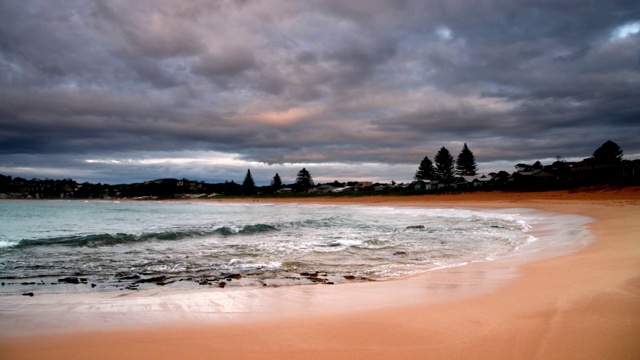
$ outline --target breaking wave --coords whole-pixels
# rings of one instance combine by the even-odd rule
[[[100,234],[79,235],[36,239],[23,239],[15,245],[19,248],[46,246],[90,247],[112,246],[116,245],[149,241],[179,240],[184,239],[216,235],[228,236],[237,235],[245,235],[276,231],[276,227],[265,224],[257,224],[253,225],[247,225],[238,227],[234,226],[224,226],[211,231],[194,230],[188,231],[170,231],[152,232],[140,234],[117,233],[113,234],[104,233]]]

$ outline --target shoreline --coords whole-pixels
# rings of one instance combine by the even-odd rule
[[[462,272],[454,268],[435,271],[406,279],[383,282],[314,287],[311,292],[326,293],[313,302],[305,289],[280,289],[272,294],[282,308],[274,314],[257,314],[245,320],[213,324],[175,322],[153,328],[136,328],[29,337],[0,337],[0,352],[9,358],[83,358],[100,348],[100,358],[169,358],[173,357],[220,358],[426,358],[636,358],[640,353],[635,337],[640,333],[640,246],[635,239],[640,232],[640,226],[635,224],[640,217],[640,199],[638,188],[590,193],[573,193],[565,192],[510,194],[500,197],[472,194],[426,196],[407,198],[376,197],[368,199],[288,199],[274,202],[406,206],[484,208],[509,208],[522,207],[567,214],[580,214],[597,220],[587,225],[597,240],[577,253],[523,264],[502,261],[468,264]],[[459,297],[451,297],[451,292],[478,281],[489,271],[498,271],[498,280],[491,289],[468,286]],[[357,311],[340,311],[340,302],[347,299],[358,305],[358,299],[367,299]],[[282,310],[296,301],[301,308],[291,313]],[[397,293],[411,297],[410,301],[398,302]],[[311,305],[317,307],[305,313],[304,308]]]

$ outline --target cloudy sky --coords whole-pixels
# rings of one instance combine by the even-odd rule
[[[70,1],[0,1],[0,174],[16,176],[112,183],[123,183],[170,177],[216,182],[230,180],[241,182],[249,168],[258,184],[267,184],[277,171],[285,181],[291,181],[302,167],[306,167],[317,182],[340,180],[409,181],[425,154],[432,158],[443,145],[456,157],[465,142],[474,153],[481,172],[512,169],[517,162],[553,162],[558,155],[570,161],[585,158],[608,139],[622,146],[626,158],[640,158],[640,5],[639,1],[593,0],[288,1]]]

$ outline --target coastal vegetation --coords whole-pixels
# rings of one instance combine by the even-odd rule
[[[453,177],[454,173],[454,158],[446,148],[442,147],[438,152],[435,157],[435,161],[436,173],[438,179],[449,179]]]
[[[249,196],[254,194],[256,186],[252,176],[251,173],[250,169],[248,169],[244,180],[242,184],[242,193]]]
[[[129,184],[78,183],[72,179],[55,180],[51,179],[27,179],[0,174],[0,198],[61,199],[154,199],[232,197],[250,196],[255,197],[363,196],[380,195],[410,195],[424,193],[444,193],[474,191],[527,191],[573,189],[585,186],[621,186],[640,185],[640,160],[624,160],[622,150],[614,141],[607,141],[594,151],[593,155],[578,162],[568,162],[559,158],[551,164],[545,165],[538,161],[532,164],[519,163],[515,165],[515,172],[500,171],[487,174],[479,174],[474,154],[465,143],[456,160],[447,149],[443,146],[434,157],[435,164],[427,155],[422,159],[414,175],[415,181],[408,183],[376,183],[364,181],[353,181],[316,184],[309,170],[304,167],[298,172],[294,183],[285,184],[277,172],[268,186],[257,186],[249,168],[241,185],[232,180],[218,183],[168,178]]]
[[[477,175],[477,167],[474,155],[472,151],[468,147],[466,143],[465,143],[462,149],[457,158],[456,165],[456,174],[464,176],[473,176]]]

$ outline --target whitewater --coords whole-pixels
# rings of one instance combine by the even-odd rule
[[[269,287],[388,280],[428,271],[556,248],[566,249],[585,246],[590,240],[586,225],[590,219],[581,216],[552,214],[526,209],[491,210],[376,206],[193,202],[44,201],[2,200],[0,204],[0,296],[123,291],[132,292],[150,288],[177,289],[209,288],[224,291],[229,288],[250,287]]]

